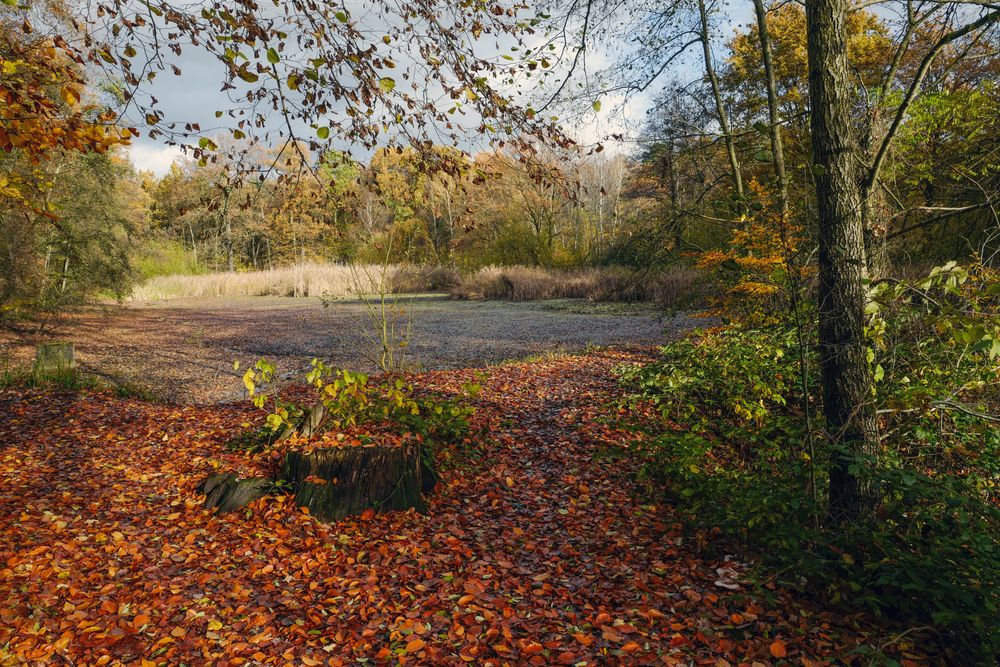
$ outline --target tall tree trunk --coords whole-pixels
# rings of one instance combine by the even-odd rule
[[[224,230],[228,272],[235,272],[234,245],[231,222],[228,209],[229,204],[230,190],[228,186],[223,189],[223,202],[221,210],[221,214],[223,219],[223,228]]]
[[[789,208],[789,198],[786,174],[776,88],[776,81],[773,66],[771,43],[766,19],[767,13],[762,0],[754,0],[763,64],[766,78],[772,163],[779,192],[779,206],[783,225],[787,223]]]
[[[744,197],[744,190],[739,161],[735,148],[735,142],[721,93],[721,89],[714,66],[711,49],[708,18],[704,0],[698,0],[700,20],[700,41],[702,42],[705,71],[710,84],[721,130],[723,134],[735,190],[738,200],[738,210],[743,211],[745,206]]]
[[[812,145],[819,223],[819,337],[825,423],[833,444],[829,481],[831,520],[839,523],[865,514],[874,504],[875,494],[859,466],[859,457],[874,454],[877,444],[874,411],[870,399],[871,382],[864,336],[864,282],[865,260],[860,187],[858,180],[858,150],[852,135],[845,24],[848,9],[847,0],[806,0]]]
[[[70,258],[68,254],[66,255],[64,262],[60,291],[60,294],[64,294],[67,286],[69,266],[70,266]]]
[[[680,200],[681,194],[679,172],[677,165],[679,150],[675,143],[675,139],[671,138],[668,147],[665,165],[671,209],[669,215],[670,227],[673,245],[669,251],[679,251],[683,245],[683,222],[685,218],[680,212],[682,208]]]
[[[44,261],[41,285],[39,296],[39,300],[43,302],[49,279],[49,269],[52,252],[52,247],[50,243],[46,247],[46,253]]]
[[[189,221],[188,228],[192,244],[193,258],[195,267],[197,267],[199,262],[198,258],[198,254],[195,236],[193,231],[193,227]]]

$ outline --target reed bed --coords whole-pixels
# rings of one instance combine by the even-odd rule
[[[406,291],[422,291],[421,273],[416,267],[369,265],[352,266],[335,264],[306,263],[284,268],[244,272],[222,272],[198,275],[174,275],[154,277],[133,289],[132,298],[138,302],[176,298],[263,296],[346,298],[359,292],[368,293],[376,292],[385,272],[388,291],[397,291],[394,286],[405,283]]]
[[[676,266],[660,271],[639,272],[619,267],[597,267],[574,269],[555,269],[520,266],[489,266],[463,277],[451,294],[457,298],[478,299],[503,299],[521,301],[572,298],[581,298],[595,301],[654,302],[667,307],[680,306],[694,294],[698,281],[698,272],[692,268]]]
[[[154,277],[133,289],[132,300],[149,301],[177,298],[274,296],[299,297],[349,298],[360,293],[377,293],[385,271],[385,291],[396,293],[449,292],[455,299],[497,299],[521,301],[576,298],[598,301],[651,302],[668,307],[681,307],[697,291],[698,275],[694,269],[679,266],[656,272],[639,272],[619,267],[597,267],[573,269],[559,269],[519,266],[489,266],[464,276],[451,269],[422,267],[410,265],[356,265],[307,263],[285,268],[245,272],[225,272],[197,275],[174,275]]]

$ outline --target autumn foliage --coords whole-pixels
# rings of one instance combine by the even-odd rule
[[[635,462],[624,456],[636,434],[609,425],[604,405],[621,394],[610,369],[642,358],[616,352],[496,367],[484,381],[474,421],[490,435],[467,450],[442,451],[443,478],[429,500],[429,513],[368,513],[330,525],[315,521],[282,495],[261,499],[244,511],[220,516],[202,508],[196,488],[204,477],[220,468],[254,474],[244,455],[223,447],[230,436],[261,416],[249,406],[166,407],[99,394],[0,393],[9,417],[0,428],[0,519],[7,527],[0,535],[0,664],[204,664],[347,665],[365,659],[375,664],[523,664],[527,665],[745,663],[776,665],[783,655],[807,665],[832,664],[876,630],[859,619],[821,612],[771,584],[765,597],[753,593],[741,563],[696,554],[668,506],[643,503],[630,480]],[[421,374],[418,386],[447,392],[477,378],[470,370]],[[892,650],[916,656],[905,639]]]
[[[6,25],[0,37],[0,150],[21,152],[34,164],[54,150],[103,153],[115,146],[128,143],[133,133],[129,129],[114,127],[116,113],[98,105],[84,101],[87,83],[83,74],[83,61],[61,36],[34,38],[32,25],[26,19],[19,32]],[[6,196],[32,206],[16,177],[9,173],[0,175]]]
[[[791,219],[781,215],[767,190],[756,180],[751,180],[749,187],[754,196],[753,210],[734,223],[727,248],[712,249],[696,255],[696,267],[713,274],[720,285],[719,292],[706,314],[759,322],[775,311],[777,304],[787,299],[787,291],[794,288],[792,275],[801,276],[803,269],[798,268],[800,261],[797,256],[802,237],[802,229]]]

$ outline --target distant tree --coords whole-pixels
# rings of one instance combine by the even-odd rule
[[[0,309],[21,310],[64,302],[100,287],[119,290],[129,270],[125,254],[131,215],[119,189],[125,171],[121,164],[107,156],[115,147],[129,142],[132,131],[114,126],[115,114],[87,90],[87,70],[74,48],[57,30],[73,30],[67,7],[57,0],[46,0],[29,9],[15,10],[7,3],[0,7],[0,72],[0,207]],[[106,256],[99,252],[101,243],[107,244]]]

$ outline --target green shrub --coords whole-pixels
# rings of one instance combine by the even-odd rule
[[[254,454],[267,451],[273,446],[280,432],[276,431],[266,424],[259,427],[239,433],[225,442],[223,446],[227,451]]]
[[[137,279],[141,282],[160,276],[181,275],[194,275],[206,273],[206,269],[198,264],[192,251],[179,241],[168,239],[151,239],[142,244],[135,253],[132,261]]]
[[[418,393],[412,384],[399,377],[386,376],[374,384],[366,374],[328,366],[318,359],[312,359],[312,367],[305,380],[315,391],[324,408],[323,427],[342,428],[371,425],[386,426],[400,433],[419,434],[426,446],[423,451],[427,464],[432,465],[434,455],[440,446],[461,441],[470,432],[470,419],[476,411],[467,401],[478,396],[480,385],[466,382],[459,395],[451,398],[428,393]],[[275,367],[265,360],[260,360],[244,374],[244,382],[256,406],[269,409],[264,434],[247,436],[247,442],[258,451],[270,445],[274,440],[273,435],[289,427],[295,428],[304,411],[301,407],[280,397],[277,391],[258,392],[259,385],[274,382]]]
[[[697,332],[686,339],[665,346],[657,363],[621,369],[622,380],[637,393],[636,398],[653,404],[667,427],[656,431],[641,452],[646,459],[640,473],[651,488],[664,488],[680,514],[693,525],[721,529],[728,535],[753,548],[765,546],[798,551],[810,542],[809,528],[820,513],[817,496],[815,451],[811,451],[800,414],[801,394],[795,336],[787,329],[751,330],[732,328],[709,333]]]
[[[819,394],[813,343],[800,355],[797,332],[786,324],[767,329],[729,328],[692,336],[664,347],[656,363],[622,369],[622,379],[632,390],[637,404],[654,405],[663,422],[636,452],[642,457],[641,477],[654,489],[664,489],[690,527],[720,530],[752,552],[767,571],[838,602],[867,609],[906,624],[932,626],[946,659],[962,664],[993,664],[1000,656],[1000,436],[992,421],[999,406],[996,300],[999,290],[994,276],[947,265],[918,283],[881,283],[873,287],[869,326],[876,404],[883,441],[877,460],[857,460],[858,471],[870,476],[881,496],[875,515],[844,527],[825,525],[826,468],[831,456],[816,415]],[[804,418],[807,407],[814,418],[808,430]],[[804,383],[800,363],[808,366]]]

